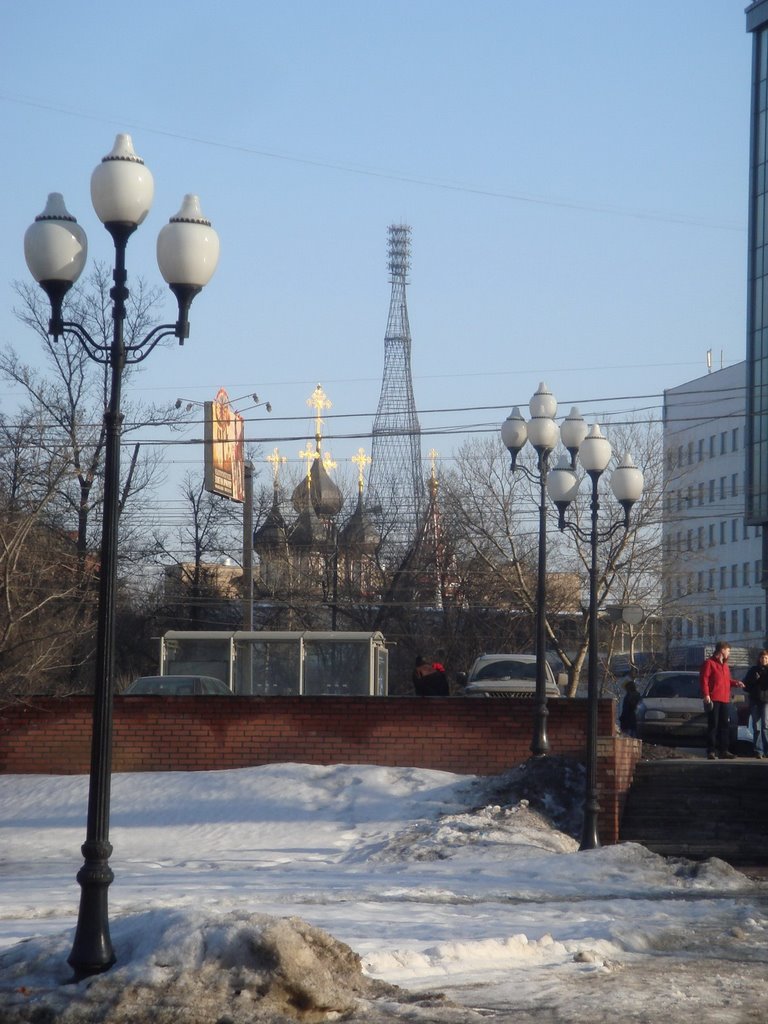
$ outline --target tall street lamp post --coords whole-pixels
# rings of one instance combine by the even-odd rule
[[[544,756],[549,750],[547,734],[546,657],[546,620],[547,598],[546,561],[546,501],[549,458],[560,439],[567,448],[573,458],[588,428],[575,407],[559,430],[554,418],[557,411],[557,402],[543,381],[529,403],[531,417],[527,425],[516,406],[501,427],[502,440],[511,454],[511,472],[520,471],[539,487],[539,516],[537,578],[535,620],[536,681],[533,737],[530,748],[534,756]],[[537,473],[517,463],[518,456],[527,440],[538,454]]]
[[[153,177],[134,151],[130,135],[119,134],[112,150],[96,168],[91,176],[91,197],[96,214],[112,237],[115,250],[112,298],[113,335],[110,345],[94,340],[82,325],[62,319],[64,297],[83,271],[87,255],[87,235],[67,210],[61,193],[51,193],[45,209],[25,233],[24,248],[29,271],[50,299],[51,315],[48,331],[56,341],[65,334],[74,337],[93,361],[110,367],[110,393],[105,415],[104,501],[102,527],[93,720],[86,840],[82,847],[84,862],[76,878],[82,888],[74,944],[68,960],[76,980],[106,971],[115,961],[109,930],[107,893],[114,876],[110,866],[109,819],[111,768],[119,493],[120,480],[121,386],[125,365],[142,361],[164,337],[175,336],[181,345],[189,335],[188,311],[195,296],[209,282],[218,262],[219,240],[209,221],[203,217],[197,195],[185,196],[180,210],[160,232],[157,241],[158,266],[178,301],[178,321],[153,328],[141,342],[126,344],[123,337],[128,294],[125,255],[128,240],[150,211],[154,191]]]
[[[582,531],[575,523],[566,521],[566,511],[577,494],[579,483],[573,460],[570,465],[565,458],[550,473],[548,481],[548,493],[558,508],[560,530],[568,529],[581,539],[590,541],[588,628],[588,698],[585,807],[580,850],[597,849],[600,845],[598,830],[599,805],[597,791],[598,680],[598,638],[597,551],[599,542],[607,540],[619,530],[628,531],[631,507],[642,497],[643,475],[626,453],[611,475],[611,489],[624,510],[624,519],[600,533],[598,529],[599,498],[598,487],[600,478],[608,467],[612,454],[611,446],[595,423],[579,447],[578,458],[591,481],[590,516],[590,532]]]

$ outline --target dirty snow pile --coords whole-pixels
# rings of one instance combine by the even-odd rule
[[[104,975],[72,985],[68,962],[76,916],[87,791],[85,777],[0,776],[0,1024],[118,1024],[150,1020],[155,1024],[236,1024],[291,1021],[554,1022],[608,1021],[743,1024],[765,1020],[757,984],[768,960],[767,888],[719,861],[666,860],[633,843],[580,853],[574,836],[581,822],[582,769],[562,759],[548,757],[489,780],[424,770],[358,766],[275,765],[226,772],[115,775],[112,792],[110,921],[117,964]]]

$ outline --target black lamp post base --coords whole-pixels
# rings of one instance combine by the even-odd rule
[[[68,961],[74,972],[73,981],[78,982],[85,978],[107,971],[116,961],[110,937],[108,910],[108,889],[114,879],[114,874],[108,863],[108,858],[112,851],[111,844],[96,844],[99,848],[98,854],[89,857],[88,844],[84,845],[83,850],[86,861],[78,873],[77,880],[81,887],[81,895],[78,919],[73,945]]]

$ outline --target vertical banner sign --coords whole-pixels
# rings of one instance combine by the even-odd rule
[[[244,459],[244,421],[242,416],[231,408],[227,392],[224,388],[220,388],[214,401],[205,403],[205,475],[204,484],[205,490],[242,503],[245,498]]]

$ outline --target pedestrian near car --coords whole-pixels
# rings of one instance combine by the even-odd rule
[[[632,737],[637,737],[637,708],[641,698],[640,694],[637,689],[634,679],[630,678],[624,685],[625,695],[622,702],[622,706],[619,721],[621,732],[626,735]]]
[[[758,758],[762,759],[768,756],[768,649],[763,649],[758,656],[757,663],[751,667],[745,677],[744,684],[749,701],[750,717],[753,733],[754,755]]]
[[[718,758],[731,759],[736,756],[729,748],[729,710],[731,691],[732,687],[745,688],[742,682],[731,677],[728,661],[730,654],[730,644],[726,641],[717,641],[712,655],[705,660],[700,669],[700,689],[708,719],[707,746],[707,759],[714,760]]]
[[[438,661],[430,662],[421,656],[417,656],[412,678],[415,691],[418,696],[448,696],[450,691],[444,666]]]

